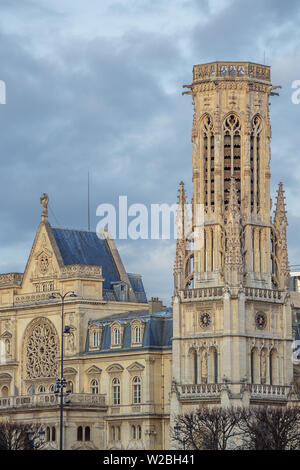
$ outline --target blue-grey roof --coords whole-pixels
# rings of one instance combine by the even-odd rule
[[[106,239],[98,237],[96,232],[58,228],[51,228],[63,261],[64,265],[72,265],[76,264],[87,265],[102,266],[102,272],[104,279],[103,288],[111,292],[111,300],[116,300],[112,288],[112,283],[120,282],[120,275],[116,266],[111,252]],[[138,302],[147,302],[147,300],[141,276],[134,274],[128,274],[130,283],[133,290],[136,294]]]
[[[173,325],[173,317],[171,312],[167,310],[155,313],[150,313],[146,310],[142,310],[140,311],[132,311],[111,316],[102,320],[95,320],[90,322],[90,324],[97,324],[103,327],[103,331],[100,345],[98,350],[89,351],[89,334],[87,334],[86,349],[86,353],[91,354],[107,353],[111,351],[111,324],[116,321],[117,321],[124,326],[123,339],[123,343],[119,349],[113,348],[114,352],[132,349],[131,344],[131,326],[130,324],[133,319],[138,319],[145,324],[143,340],[142,346],[133,348],[136,350],[147,349],[171,349],[172,345]]]

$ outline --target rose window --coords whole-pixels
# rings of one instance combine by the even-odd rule
[[[35,324],[31,330],[26,345],[26,354],[27,360],[26,369],[28,378],[53,377],[57,376],[57,366],[58,346],[57,335],[54,327],[47,319],[40,319]]]

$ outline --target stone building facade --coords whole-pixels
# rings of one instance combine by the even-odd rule
[[[280,182],[273,216],[271,216],[270,183],[270,139],[269,100],[274,91],[270,77],[270,67],[246,62],[216,62],[194,66],[192,85],[186,86],[193,99],[194,111],[192,134],[193,149],[192,156],[193,179],[192,220],[188,220],[184,184],[180,183],[177,216],[178,234],[174,274],[173,314],[155,297],[148,304],[141,276],[126,272],[115,244],[105,232],[100,239],[95,233],[51,227],[48,218],[48,197],[45,193],[41,199],[43,208],[42,217],[24,273],[0,274],[0,419],[42,424],[46,431],[46,448],[57,448],[59,435],[59,398],[54,392],[59,369],[61,328],[61,301],[49,298],[52,294],[74,292],[76,297],[67,296],[64,305],[65,323],[69,328],[64,337],[64,373],[70,401],[64,408],[64,449],[167,449],[171,447],[170,426],[175,415],[205,404],[214,406],[297,403],[298,398],[295,378],[299,380],[299,370],[293,373],[292,350],[293,335],[292,320],[300,309],[299,294],[289,292],[289,271],[286,235],[287,221],[283,188]]]

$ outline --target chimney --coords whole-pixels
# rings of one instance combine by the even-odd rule
[[[163,302],[157,297],[152,297],[150,301],[149,302],[149,311],[150,313],[154,313],[162,311],[165,307],[163,304]]]

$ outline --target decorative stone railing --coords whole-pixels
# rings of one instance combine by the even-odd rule
[[[79,264],[75,265],[71,265],[62,267],[61,272],[61,277],[63,278],[76,277],[83,277],[102,278],[102,266],[96,266],[82,265]]]
[[[182,301],[189,300],[196,300],[205,298],[221,298],[223,294],[223,288],[221,287],[213,287],[209,288],[204,288],[188,289],[184,289],[181,293],[181,299]]]
[[[259,397],[281,398],[287,398],[287,396],[290,390],[289,386],[276,385],[272,385],[266,384],[265,385],[259,384],[252,384],[250,385],[249,385],[251,396],[252,398]]]
[[[4,274],[0,274],[0,284],[1,286],[5,285],[9,286],[13,286],[15,285],[20,286],[23,278],[23,274],[21,273],[8,273]]]
[[[43,301],[49,301],[49,295],[54,293],[56,292],[48,291],[50,292],[31,293],[20,295],[16,295],[14,298],[14,303],[16,304],[20,304],[35,303]]]
[[[209,287],[205,288],[185,289],[180,291],[181,299],[182,301],[186,301],[206,299],[211,299],[222,298],[225,291],[225,287]],[[258,299],[264,301],[269,301],[281,303],[283,302],[284,296],[283,292],[276,290],[259,288],[255,288],[245,287],[244,292],[246,297],[252,300]]]
[[[246,297],[254,300],[256,299],[268,301],[277,301],[282,302],[283,300],[283,294],[281,291],[269,289],[256,288],[252,288],[246,287],[245,289],[245,293]]]
[[[23,396],[0,397],[0,409],[21,408],[48,407],[46,406],[58,406],[60,400],[59,396],[53,393],[48,394],[43,394]],[[102,407],[106,406],[105,403],[105,395],[83,394],[79,394],[75,393],[68,396],[71,401],[67,406],[93,406]]]
[[[199,397],[219,397],[220,395],[222,384],[180,384],[182,385],[177,385],[177,389],[179,393],[181,399],[193,399]]]
[[[270,75],[270,68],[269,66],[257,64],[249,62],[213,62],[205,64],[195,65],[193,71],[193,81],[195,82],[204,81],[209,79],[228,78],[255,79],[261,81],[270,83],[271,76]]]

